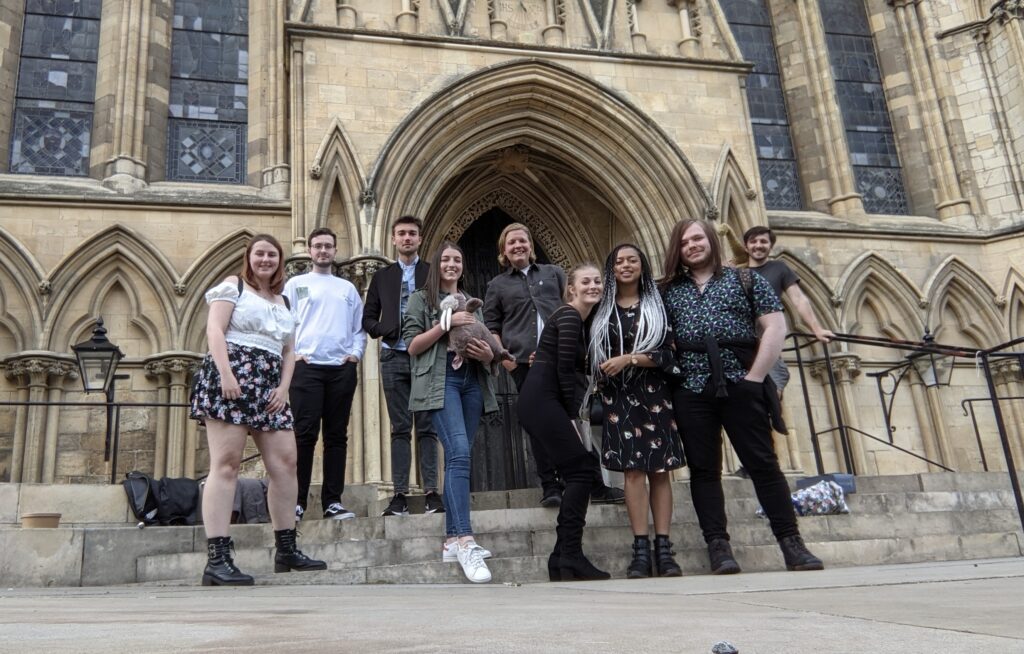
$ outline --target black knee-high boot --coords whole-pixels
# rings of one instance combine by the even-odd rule
[[[275,572],[304,571],[327,570],[326,562],[313,559],[307,556],[297,548],[295,529],[275,530],[276,551],[275,556]]]
[[[242,572],[235,566],[232,556],[233,543],[230,537],[208,538],[208,561],[202,577],[202,586],[224,585],[231,586],[249,586],[254,585],[254,578]]]
[[[610,574],[597,568],[584,556],[582,549],[582,539],[590,495],[593,485],[593,474],[588,469],[574,469],[562,472],[566,483],[558,518],[558,524],[561,535],[561,554],[559,560],[560,576],[562,581],[581,580],[602,580],[610,578]]]

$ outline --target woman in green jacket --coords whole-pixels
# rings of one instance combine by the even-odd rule
[[[483,320],[479,310],[473,315],[463,312],[444,315],[440,308],[441,299],[451,294],[460,293],[468,297],[462,286],[464,254],[457,244],[445,241],[433,255],[425,287],[410,296],[402,327],[402,336],[408,347],[411,363],[410,411],[430,411],[432,422],[444,449],[445,460],[444,493],[446,537],[442,560],[459,562],[467,578],[476,584],[491,581],[491,575],[484,560],[491,554],[475,542],[470,521],[470,460],[474,436],[483,412],[497,411],[492,381],[485,367],[495,355],[486,342],[474,338],[467,349],[468,358],[463,360],[448,350],[448,329]]]

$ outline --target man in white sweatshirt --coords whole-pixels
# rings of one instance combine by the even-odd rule
[[[347,429],[358,378],[357,365],[364,355],[366,335],[361,326],[363,305],[358,291],[352,283],[334,274],[332,269],[336,253],[336,237],[332,230],[324,227],[313,230],[307,240],[313,271],[290,278],[283,291],[298,320],[295,342],[296,364],[289,392],[297,446],[297,468],[298,490],[296,516],[299,521],[306,509],[315,448],[321,428],[323,433],[323,481],[321,497],[324,518],[342,520],[356,517],[340,503],[344,487],[348,437]]]

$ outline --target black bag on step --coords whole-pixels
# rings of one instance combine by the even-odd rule
[[[126,477],[122,484],[126,492],[129,506],[133,514],[138,521],[146,525],[156,524],[158,510],[156,484],[148,475],[138,471],[126,472]]]

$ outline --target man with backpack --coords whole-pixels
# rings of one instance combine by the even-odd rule
[[[780,421],[778,397],[767,373],[779,356],[786,330],[781,303],[763,276],[723,266],[721,246],[713,227],[704,220],[681,220],[674,228],[665,253],[665,273],[660,285],[674,335],[677,361],[683,378],[673,396],[673,405],[691,475],[690,487],[695,510],[708,549],[712,574],[731,574],[741,572],[730,545],[721,480],[722,462],[721,432],[724,428],[740,460],[749,473],[789,570],[820,570],[825,566],[804,545],[790,498],[790,489],[774,452],[770,423]]]
[[[300,520],[306,509],[316,443],[323,428],[323,481],[321,499],[324,518],[340,520],[354,518],[355,514],[342,506],[341,497],[344,487],[347,450],[347,429],[358,379],[357,366],[364,353],[367,337],[361,326],[363,305],[358,291],[351,282],[334,275],[333,268],[336,252],[336,237],[332,230],[322,227],[312,231],[307,240],[313,268],[310,272],[290,278],[282,291],[298,320],[295,342],[296,364],[289,391],[289,398],[295,421],[298,493],[295,519]]]

